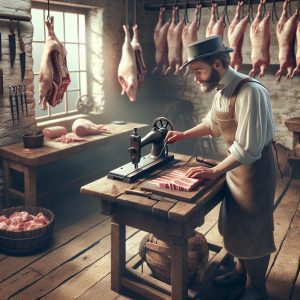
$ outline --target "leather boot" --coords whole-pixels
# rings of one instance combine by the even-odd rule
[[[237,300],[267,300],[267,294],[266,289],[261,289],[245,288],[245,289],[241,295]]]
[[[232,271],[227,273],[226,274],[217,276],[213,278],[213,282],[215,286],[222,287],[228,287],[238,285],[245,285],[246,279],[246,275],[242,273],[240,273],[235,270]]]

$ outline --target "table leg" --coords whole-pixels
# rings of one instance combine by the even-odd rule
[[[3,159],[3,170],[4,188],[4,205],[5,207],[9,207],[9,192],[11,185],[11,176],[9,166],[9,162],[5,159]]]
[[[111,289],[119,294],[121,291],[121,278],[124,274],[125,270],[125,262],[126,242],[125,229],[125,225],[123,224],[116,223],[112,221],[111,224]]]
[[[187,239],[181,239],[183,240],[175,241],[172,245],[171,273],[172,298],[172,300],[180,300],[187,299],[188,291],[188,243]]]
[[[37,204],[37,196],[36,177],[36,169],[34,168],[25,167],[24,172],[24,179],[25,199],[25,205],[28,206],[36,206]]]

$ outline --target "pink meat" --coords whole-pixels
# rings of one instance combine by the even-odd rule
[[[191,23],[187,23],[184,27],[182,33],[182,64],[186,63],[188,59],[187,54],[187,46],[192,43],[196,41],[197,41],[197,28],[199,16],[201,9],[202,5],[196,5],[195,13],[193,21]],[[184,75],[185,77],[189,72],[189,66],[187,66]]]
[[[206,37],[208,37],[218,35],[223,39],[224,32],[225,26],[225,16],[224,12],[219,20],[217,18],[217,11],[218,7],[217,3],[212,3],[211,13],[211,17],[206,30]]]
[[[269,66],[270,62],[270,15],[269,11],[263,19],[262,14],[262,10],[266,0],[261,0],[258,6],[257,14],[251,25],[250,30],[250,38],[252,49],[251,55],[252,67],[250,71],[249,76],[255,77],[259,73],[259,77],[263,77],[265,73],[266,68]]]
[[[81,137],[89,135],[95,135],[99,134],[108,133],[110,132],[104,125],[100,124],[97,125],[90,121],[82,118],[80,118],[75,120],[72,126],[72,131],[77,135]]]
[[[43,54],[41,60],[39,79],[39,95],[40,101],[38,103],[42,105],[42,109],[47,110],[47,103],[53,107],[59,104],[63,99],[64,94],[67,88],[71,81],[67,66],[66,55],[66,50],[61,42],[57,38],[54,32],[54,19],[55,18],[51,17],[50,21],[46,20],[46,25],[48,29],[48,36],[44,48]]]
[[[156,71],[161,67],[162,67],[162,73],[163,75],[166,71],[168,66],[168,52],[167,33],[171,23],[171,18],[168,22],[164,23],[165,9],[164,7],[160,7],[159,19],[154,32],[155,56],[156,65],[152,72],[152,74]]]
[[[282,14],[278,22],[276,29],[276,34],[279,46],[279,55],[278,55],[280,67],[276,74],[276,80],[279,84],[281,77],[287,72],[287,76],[286,74],[287,79],[290,79],[293,71],[296,66],[296,62],[294,49],[296,34],[298,19],[298,10],[289,18],[288,13],[289,0],[285,0],[283,5],[283,9]]]
[[[67,129],[65,127],[61,126],[51,126],[53,127],[48,127],[43,129],[43,133],[46,139],[52,139],[57,138],[65,134],[67,134]]]
[[[147,72],[147,70],[143,57],[143,53],[142,48],[139,41],[138,36],[138,26],[136,25],[132,27],[133,29],[133,37],[131,41],[131,44],[135,54],[137,70],[138,87],[140,87],[143,85],[146,72]]]
[[[293,71],[291,77],[292,78],[298,73],[300,72],[300,22],[298,22],[298,24],[296,34],[297,47],[296,58],[296,66]]]
[[[29,212],[22,211],[20,212],[16,212],[12,214],[9,218],[11,222],[26,222],[33,219],[33,216],[28,213]]]
[[[80,137],[73,133],[69,133],[67,134],[55,139],[55,141],[65,143],[77,142],[81,142],[88,141],[88,139]]]
[[[182,64],[182,33],[184,25],[184,19],[183,19],[176,24],[176,17],[178,13],[178,8],[179,7],[175,6],[172,11],[172,17],[171,24],[169,28],[167,33],[168,51],[168,59],[169,65],[164,74],[168,74],[174,67],[175,69],[174,75],[178,75],[179,73],[179,69]]]
[[[235,16],[228,28],[228,37],[229,45],[234,51],[230,54],[231,62],[231,66],[238,70],[242,63],[243,58],[242,57],[242,48],[244,36],[247,26],[249,18],[249,16],[248,15],[241,19],[240,20],[241,9],[243,5],[243,2],[238,2]]]
[[[123,24],[123,28],[125,33],[125,39],[122,48],[122,54],[118,69],[118,79],[122,89],[121,95],[124,95],[126,93],[130,101],[136,101],[136,94],[138,86],[138,78],[136,60],[134,49],[132,47],[130,39],[130,34],[127,26]]]
[[[186,170],[182,170],[178,169],[179,170],[174,170],[166,174],[155,179],[149,181],[149,183],[159,186],[160,188],[164,188],[176,190],[181,191],[190,191],[192,190],[200,184],[203,180],[201,179],[189,178],[185,176]]]

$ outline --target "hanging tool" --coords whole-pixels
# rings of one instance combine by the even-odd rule
[[[22,85],[18,85],[18,90],[20,98],[21,104],[21,109],[24,116],[24,109],[23,96],[22,89]]]
[[[3,71],[0,67],[0,96],[3,96]]]
[[[23,38],[20,31],[20,21],[18,21],[18,33],[19,45],[21,52],[19,53],[20,63],[21,77],[21,81],[23,81],[24,80],[25,72],[26,59],[25,50],[25,46]]]
[[[18,123],[20,123],[19,108],[18,92],[18,86],[14,86],[14,94],[15,98],[16,108]]]
[[[14,31],[14,22],[11,20],[10,19],[9,26],[11,34],[8,36],[9,40],[10,59],[11,69],[13,66],[15,61],[16,51],[16,43]]]
[[[27,100],[26,89],[26,85],[25,84],[21,87],[23,87],[23,94],[25,102],[26,114],[28,117],[28,105]]]
[[[2,61],[2,36],[0,31],[0,61]]]
[[[14,86],[9,86],[9,94],[10,106],[12,118],[13,123],[14,125],[14,115],[13,102],[13,98]]]

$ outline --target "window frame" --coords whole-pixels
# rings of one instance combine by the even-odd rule
[[[36,122],[42,122],[72,116],[79,114],[78,110],[68,111],[68,98],[67,92],[77,91],[80,96],[81,88],[81,73],[86,73],[86,93],[84,94],[89,94],[89,90],[88,79],[90,73],[89,66],[87,61],[88,53],[87,54],[88,48],[88,41],[89,37],[86,29],[86,39],[84,44],[86,48],[85,63],[86,67],[84,71],[80,70],[80,47],[83,43],[79,43],[79,20],[77,23],[78,28],[77,32],[78,38],[78,42],[67,42],[68,46],[73,44],[78,46],[78,70],[74,71],[69,71],[70,74],[74,73],[78,73],[78,87],[71,90],[68,88],[64,95],[63,103],[58,105],[64,105],[64,111],[60,113],[53,114],[51,110],[54,109],[48,105],[47,115],[39,116],[35,116]],[[77,14],[77,20],[79,19],[79,15],[85,15],[85,27],[87,30],[88,20],[88,15],[91,8],[83,6],[78,6],[76,7],[62,4],[56,5],[51,4],[50,9],[50,17],[52,11],[62,12],[64,25],[63,32],[64,39],[62,42],[65,47],[66,43],[65,39],[66,33],[65,13],[72,13]],[[33,0],[32,3],[32,9],[39,9],[44,10],[43,17],[43,24],[46,20],[48,7],[46,3],[36,2]],[[34,43],[43,44],[44,46],[46,39],[47,35],[47,31],[45,29],[44,34],[44,41],[31,41]],[[37,103],[38,91],[35,91],[35,106]],[[37,73],[33,69],[34,80],[39,74],[39,72]]]

